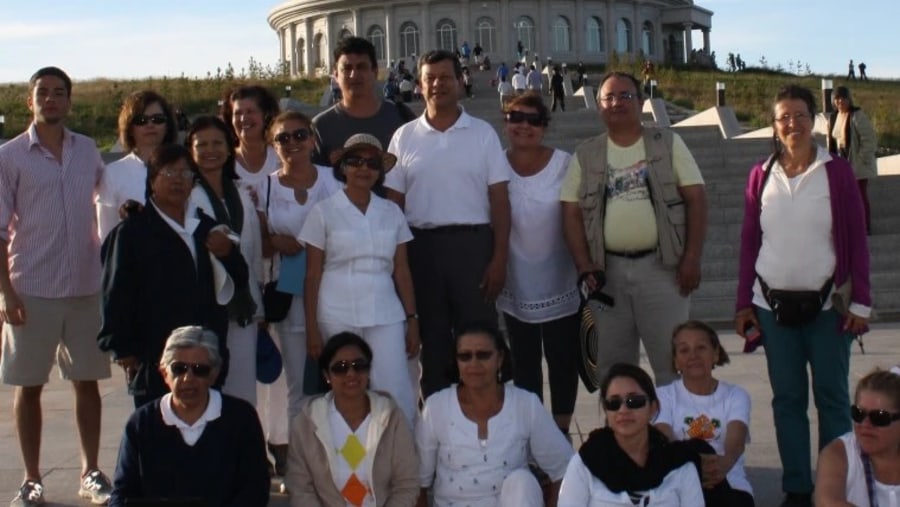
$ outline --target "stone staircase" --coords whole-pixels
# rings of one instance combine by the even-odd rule
[[[703,127],[679,127],[674,129],[685,141],[696,159],[706,181],[709,206],[708,232],[703,256],[703,282],[693,298],[692,317],[719,323],[730,322],[734,312],[734,299],[736,288],[741,224],[743,216],[743,193],[749,169],[771,151],[770,139],[723,139],[717,126]],[[876,320],[900,320],[900,198],[900,176],[883,176],[869,183],[869,192],[872,209],[873,235],[869,237],[871,257],[871,277]],[[571,151],[583,140],[602,131],[603,126],[596,111],[586,110],[582,98],[566,97],[566,112],[554,112],[545,139],[547,145]],[[492,71],[475,71],[475,97],[461,101],[468,113],[492,123],[505,144],[498,93],[487,85]],[[679,118],[686,113],[679,108],[666,106],[672,117]],[[423,108],[422,103],[412,103],[413,109],[418,112]]]

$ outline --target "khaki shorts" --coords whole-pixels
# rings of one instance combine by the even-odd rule
[[[14,326],[4,323],[2,329],[2,357],[0,361],[0,379],[4,384],[20,386],[37,386],[46,384],[49,380],[49,375],[55,360],[60,370],[61,378],[76,381],[89,381],[109,378],[111,374],[110,360],[108,354],[100,350],[97,344],[97,337],[100,326],[100,307],[99,295],[51,299],[20,295],[26,311],[26,325]]]

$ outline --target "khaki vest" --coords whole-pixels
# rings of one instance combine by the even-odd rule
[[[683,253],[686,239],[686,208],[684,200],[678,189],[672,162],[673,133],[669,130],[647,127],[643,127],[643,135],[647,164],[649,172],[649,187],[658,230],[658,256],[664,266],[673,268],[677,266]],[[605,269],[604,222],[607,176],[607,134],[603,133],[580,144],[575,150],[582,172],[581,184],[579,190],[579,202],[582,212],[584,226],[592,260]]]

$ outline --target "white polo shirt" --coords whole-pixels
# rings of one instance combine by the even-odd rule
[[[434,129],[428,122],[425,115],[400,127],[394,134],[388,150],[399,158],[396,165],[387,175],[384,185],[405,195],[405,213],[410,226],[425,229],[451,225],[490,224],[490,203],[488,195],[488,186],[510,180],[510,171],[497,134],[487,122],[473,117],[460,108],[460,115],[455,124],[444,132]]]

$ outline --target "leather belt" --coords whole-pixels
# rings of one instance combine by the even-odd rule
[[[644,250],[625,252],[606,251],[606,254],[618,257],[626,258],[631,259],[637,259],[645,257],[649,255],[655,254],[656,249],[648,249]]]

